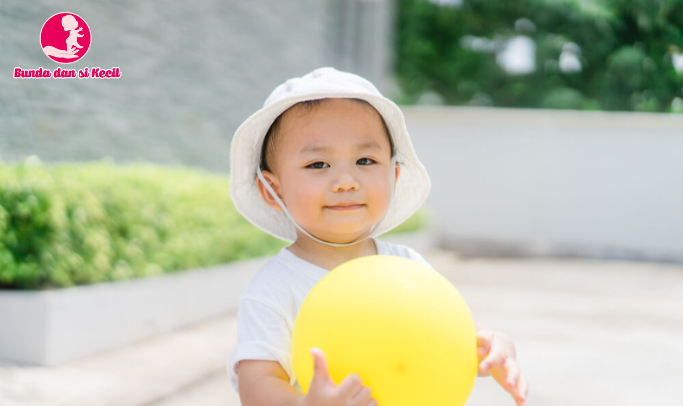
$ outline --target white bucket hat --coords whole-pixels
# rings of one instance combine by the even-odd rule
[[[402,112],[396,104],[382,95],[371,82],[359,76],[324,66],[300,78],[293,78],[278,86],[266,100],[263,107],[252,115],[236,130],[231,143],[231,161],[230,180],[231,196],[237,210],[254,225],[277,238],[293,243],[297,238],[297,228],[318,241],[332,246],[343,246],[358,243],[366,238],[378,236],[394,228],[406,220],[419,209],[429,194],[431,183],[426,170],[417,157],[409,137]],[[395,147],[395,155],[392,161],[400,163],[401,171],[386,215],[374,225],[370,234],[359,240],[344,244],[329,243],[312,236],[297,224],[265,180],[261,180],[285,212],[281,212],[269,207],[263,200],[257,188],[257,177],[262,177],[259,166],[263,141],[271,125],[278,116],[298,102],[326,98],[357,98],[367,101],[380,113],[387,125]]]

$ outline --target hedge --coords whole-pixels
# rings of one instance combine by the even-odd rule
[[[0,164],[0,289],[21,289],[40,290],[138,278],[214,265],[255,257],[272,255],[288,244],[271,236],[250,224],[235,209],[229,196],[229,176],[183,167],[168,167],[145,163],[118,165],[109,160],[82,164],[70,163],[43,166],[34,156],[20,163]],[[417,230],[424,223],[424,213],[418,213],[392,232]]]

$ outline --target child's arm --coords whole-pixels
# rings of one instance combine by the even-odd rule
[[[321,349],[312,349],[311,354],[314,359],[314,373],[308,393],[304,396],[289,384],[287,372],[275,361],[268,361],[246,360],[240,361],[238,368],[238,379],[240,399],[243,406],[325,406],[346,405],[377,406],[377,402],[372,396],[370,388],[362,385],[361,378],[355,374],[349,375],[337,387],[330,377],[325,357]]]
[[[284,406],[301,406],[303,395],[297,390],[289,384],[288,375],[277,361],[251,360],[241,360],[237,369],[238,375],[239,394],[242,406],[257,406],[261,405]]]

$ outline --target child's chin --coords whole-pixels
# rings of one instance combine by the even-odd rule
[[[353,242],[362,237],[366,235],[366,230],[361,231],[357,230],[348,230],[348,232],[341,231],[332,235],[328,235],[327,238],[321,238],[324,240],[333,243],[343,244]]]

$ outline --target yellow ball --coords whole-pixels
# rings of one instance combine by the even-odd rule
[[[395,256],[373,255],[351,260],[333,269],[315,285],[302,304],[295,321],[292,340],[293,368],[302,389],[307,394],[313,374],[313,360],[309,350],[313,347],[321,348],[327,359],[330,376],[337,386],[351,373],[361,376],[364,385],[370,387],[380,406],[455,406],[464,405],[472,390],[477,373],[477,349],[475,327],[468,307],[454,286],[444,277],[428,267],[410,259]]]

